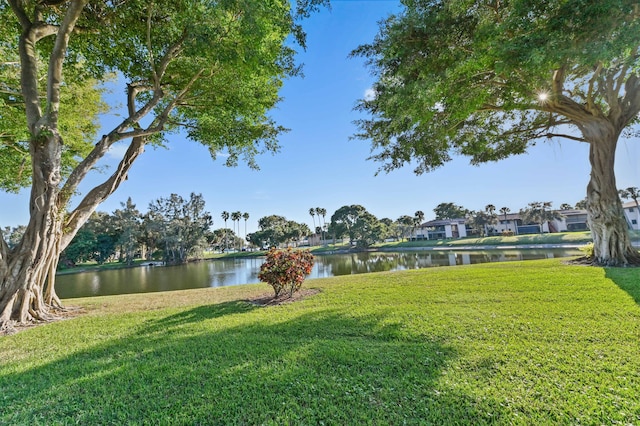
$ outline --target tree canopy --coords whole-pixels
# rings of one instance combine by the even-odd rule
[[[283,80],[300,72],[294,60],[293,39],[304,47],[304,35],[298,22],[328,0],[301,0],[293,8],[288,0],[251,1],[243,0],[192,0],[64,1],[9,0],[0,4],[0,189],[15,190],[30,185],[30,220],[20,242],[12,248],[0,238],[0,329],[10,327],[13,321],[48,320],[50,309],[62,306],[54,291],[56,265],[60,255],[95,210],[127,177],[129,170],[146,145],[162,143],[173,132],[181,131],[189,138],[206,146],[214,158],[224,151],[227,166],[242,160],[257,168],[256,154],[278,151],[277,138],[285,129],[273,121],[268,112],[277,104]],[[105,80],[115,77],[123,86],[121,103],[127,106],[122,121],[96,138],[97,114],[105,110],[100,96]],[[105,180],[85,193],[78,194],[81,182],[115,143],[129,144],[119,164]],[[69,200],[79,194],[78,204],[69,212]]]
[[[258,247],[276,247],[281,245],[285,245],[290,242],[299,242],[302,238],[312,234],[309,228],[306,224],[288,220],[284,216],[275,215],[270,215],[259,219],[258,224],[260,229],[257,231],[248,235],[247,238],[251,243]]]
[[[637,73],[640,38],[640,19],[637,2],[630,0],[559,1],[555,0],[490,2],[467,0],[444,1],[406,0],[404,13],[387,18],[373,44],[359,47],[353,54],[366,56],[376,76],[375,97],[360,101],[359,109],[372,114],[373,118],[359,121],[361,136],[372,141],[375,152],[372,158],[381,161],[385,170],[391,170],[414,160],[418,162],[415,172],[427,172],[450,160],[452,152],[468,155],[475,164],[522,153],[542,138],[561,136],[584,141],[579,128],[585,116],[616,114],[625,126],[637,121],[640,99]]]
[[[437,205],[433,210],[436,216],[436,220],[451,219],[456,219],[465,218],[469,211],[463,207],[451,202],[444,202]]]
[[[382,170],[390,171],[406,164],[414,165],[416,173],[428,172],[448,162],[454,153],[469,156],[472,164],[494,161],[525,152],[539,141],[557,137],[590,144],[592,172],[587,192],[590,227],[594,236],[596,263],[615,265],[640,262],[640,258],[630,245],[615,182],[613,163],[618,137],[637,122],[640,109],[640,56],[640,11],[636,0],[545,0],[533,2],[522,0],[499,1],[463,0],[405,0],[403,12],[382,22],[379,33],[372,43],[358,48],[353,54],[366,57],[377,79],[374,85],[375,96],[361,101],[357,108],[371,116],[357,122],[360,130],[356,137],[372,141],[372,159],[380,161]]]
[[[337,210],[331,217],[331,220],[329,232],[334,234],[339,238],[346,236],[349,238],[350,244],[356,244],[361,247],[367,247],[375,242],[383,239],[385,234],[385,225],[378,220],[374,215],[369,212],[361,205],[345,205]],[[410,218],[412,226],[414,218]]]

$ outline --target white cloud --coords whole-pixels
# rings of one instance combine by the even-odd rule
[[[374,100],[376,96],[376,92],[375,89],[371,88],[369,88],[365,90],[364,95],[364,100],[369,101]]]

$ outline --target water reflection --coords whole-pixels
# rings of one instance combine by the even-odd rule
[[[197,262],[186,265],[166,267],[151,266],[58,276],[56,287],[60,298],[67,298],[174,290],[195,288],[227,286],[259,282],[257,275],[264,258],[241,258]],[[581,253],[576,249],[554,249],[550,250],[503,250],[455,252],[449,251],[372,252],[316,256],[316,262],[309,278],[317,278],[374,272],[414,269],[441,266],[451,266],[481,263],[541,259],[559,257],[575,256]]]

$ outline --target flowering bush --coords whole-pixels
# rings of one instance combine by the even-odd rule
[[[280,296],[283,290],[288,290],[290,298],[295,291],[299,290],[306,276],[311,272],[314,262],[314,256],[307,250],[294,251],[289,248],[285,250],[271,249],[268,253],[265,263],[261,266],[258,278],[262,281],[267,283],[273,287],[276,298]]]

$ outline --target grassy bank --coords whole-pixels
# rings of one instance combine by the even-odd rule
[[[457,239],[422,241],[413,241],[381,244],[380,247],[389,248],[418,247],[453,247],[476,246],[516,246],[533,245],[556,244],[581,245],[593,242],[589,232],[566,232],[564,233],[537,234],[510,236],[472,237]]]
[[[571,233],[539,234],[508,237],[496,237],[470,238],[443,240],[430,240],[394,242],[373,245],[371,248],[375,250],[395,250],[425,248],[447,248],[451,247],[458,248],[480,246],[494,246],[498,247],[554,244],[583,245],[592,241],[589,232],[573,232]],[[136,260],[131,266],[120,262],[113,262],[101,264],[90,262],[72,267],[62,267],[58,269],[58,274],[64,274],[111,269],[117,269],[148,264],[149,260]],[[257,257],[265,255],[266,251],[247,251],[245,252],[215,253],[209,252],[204,255],[204,260],[226,258]],[[312,253],[320,255],[324,253],[351,249],[348,243],[341,243],[324,246],[309,247]],[[631,234],[636,240],[640,239],[640,232],[636,232]]]
[[[640,270],[566,266],[556,259],[360,275],[307,281],[306,285],[322,291],[302,301],[267,308],[241,301],[268,292],[268,286],[258,285],[72,300],[66,303],[83,306],[88,312],[80,317],[23,331],[16,335],[0,338],[0,424],[420,424],[632,424],[640,422]]]
[[[497,248],[505,247],[552,244],[569,245],[586,245],[592,241],[591,237],[589,232],[568,232],[564,233],[524,235],[507,237],[498,236],[494,237],[474,237],[458,239],[391,242],[373,245],[370,249],[379,250],[394,250],[428,248],[436,249],[441,248],[467,248],[493,246]],[[58,274],[65,274],[108,269],[115,269],[126,268],[131,266],[118,262],[112,262],[98,265],[95,261],[71,267],[62,267],[58,269]],[[245,252],[217,253],[206,252],[203,260],[225,258],[254,257],[264,256],[266,251],[249,251]],[[351,249],[348,243],[342,243],[325,246],[315,246],[309,248],[313,254],[320,255],[324,253]],[[633,242],[640,243],[640,231],[629,231]],[[149,263],[149,260],[136,260],[131,267]]]

